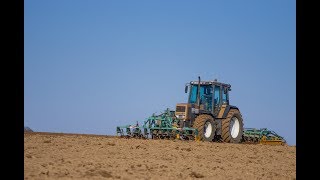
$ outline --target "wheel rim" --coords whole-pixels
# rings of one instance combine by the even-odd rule
[[[236,138],[239,134],[240,130],[240,123],[238,119],[239,118],[233,117],[230,122],[230,130],[232,138]]]
[[[212,125],[208,120],[205,124],[204,129],[204,135],[207,139],[208,138],[211,136],[212,130]]]

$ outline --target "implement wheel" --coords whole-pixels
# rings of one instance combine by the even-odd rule
[[[197,116],[194,122],[193,127],[194,128],[198,130],[198,134],[200,138],[200,140],[205,141],[212,141],[215,135],[216,128],[213,117],[209,115],[204,114],[202,115]]]
[[[222,120],[222,137],[224,142],[236,143],[240,143],[242,138],[243,132],[243,121],[242,116],[238,109],[231,109],[228,114],[226,118]]]

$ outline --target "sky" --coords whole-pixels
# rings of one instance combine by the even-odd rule
[[[83,133],[109,135],[116,135],[116,126],[121,125],[134,124],[137,120],[141,123],[154,113],[161,113],[167,108],[174,110],[176,104],[186,102],[188,98],[184,91],[184,85],[200,76],[202,80],[217,80],[231,85],[230,104],[238,107],[243,117],[245,128],[267,128],[284,137],[289,145],[296,145],[296,2],[292,0],[271,0],[265,1],[245,0],[241,1],[195,0],[80,0],[75,1],[67,0],[29,0],[25,2],[24,15],[24,124],[35,131],[48,132]]]

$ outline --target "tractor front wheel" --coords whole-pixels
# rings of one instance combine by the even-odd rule
[[[193,127],[194,128],[198,130],[198,136],[199,136],[201,140],[206,141],[212,141],[215,135],[216,128],[213,117],[209,115],[204,114],[202,115],[197,116],[194,122]]]

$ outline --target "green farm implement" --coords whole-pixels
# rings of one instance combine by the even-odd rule
[[[277,134],[273,131],[269,130],[266,128],[257,129],[253,128],[246,128],[244,129],[243,138],[243,142],[248,143],[253,143],[257,144],[258,143],[262,144],[277,145],[282,145],[286,144],[286,143],[285,139]]]
[[[154,114],[148,118],[144,122],[142,126],[139,126],[138,121],[136,125],[118,126],[117,129],[117,135],[120,135],[121,137],[134,138],[143,138],[148,139],[146,138],[159,139],[173,139],[177,138],[187,140],[195,140],[197,137],[198,133],[197,129],[186,127],[181,128],[177,126],[178,123],[173,111],[166,109],[164,113],[157,115]]]

